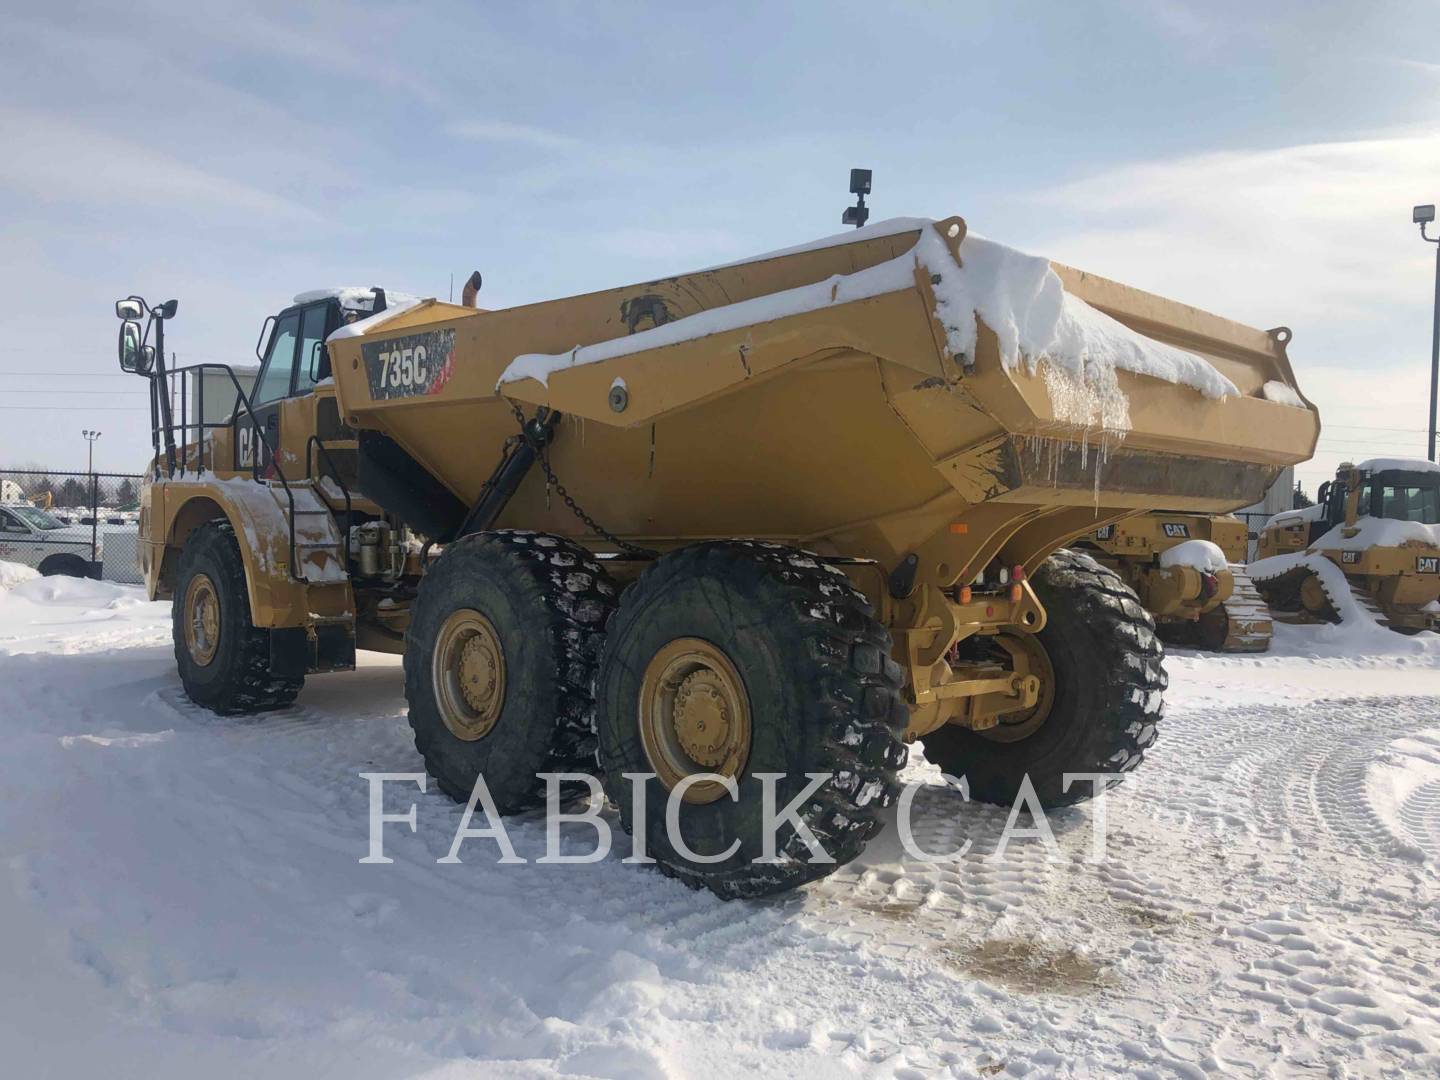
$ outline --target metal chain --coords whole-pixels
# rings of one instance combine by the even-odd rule
[[[549,484],[575,516],[594,533],[626,553],[640,557],[651,558],[659,557],[660,552],[635,545],[615,535],[603,527],[578,504],[558,478],[549,461],[545,442],[532,437],[523,412],[519,405],[512,402],[512,410],[520,426],[521,436],[535,448],[538,460]]]

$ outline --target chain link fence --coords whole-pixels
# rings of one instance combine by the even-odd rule
[[[139,563],[139,509],[142,475],[35,470],[0,470],[0,561],[21,563],[47,574],[85,575],[125,583],[140,583],[143,579]]]

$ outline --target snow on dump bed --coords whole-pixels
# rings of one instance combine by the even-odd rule
[[[1217,573],[1226,569],[1228,565],[1228,561],[1222,549],[1211,541],[1196,539],[1180,544],[1161,553],[1159,563],[1162,568],[1187,567],[1206,573]]]
[[[37,571],[27,566],[10,562],[0,561],[0,589],[8,589],[23,582],[31,580],[40,576]]]
[[[1294,388],[1283,382],[1272,380],[1266,382],[1261,389],[1265,400],[1297,408],[1309,408]]]
[[[531,377],[545,385],[554,372],[914,287],[914,269],[923,268],[935,281],[936,314],[946,329],[949,350],[960,359],[974,357],[978,336],[977,318],[997,335],[1002,361],[1007,369],[1044,370],[1060,418],[1117,429],[1128,428],[1128,408],[1114,381],[1118,369],[1189,387],[1214,400],[1240,394],[1236,386],[1202,357],[1141,335],[1069,293],[1047,259],[1019,252],[971,232],[960,243],[961,266],[928,220],[898,219],[762,257],[768,258],[919,229],[913,250],[889,262],[801,287],[709,310],[626,337],[577,347],[564,354],[524,354],[516,357],[501,375],[500,384]]]

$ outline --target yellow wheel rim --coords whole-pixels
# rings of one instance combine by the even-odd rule
[[[748,697],[738,670],[722,650],[701,638],[678,638],[660,649],[645,668],[640,693],[640,734],[646,756],[665,788],[672,791],[685,776],[711,772],[728,778],[738,778],[745,768],[751,744],[752,728]],[[685,792],[684,801],[699,804],[710,803],[728,794],[724,783],[708,780],[694,783]]]
[[[434,653],[432,676],[436,698],[444,724],[458,739],[475,742],[490,733],[500,715],[505,699],[505,660],[499,637],[490,621],[479,612],[471,609],[460,609],[453,613],[441,627]]]
[[[188,585],[183,602],[185,642],[190,657],[197,666],[205,667],[212,663],[218,650],[220,639],[220,607],[217,590],[212,580],[206,574],[197,574]]]
[[[994,642],[1010,654],[1014,670],[1018,673],[1034,675],[1041,681],[1035,706],[1029,709],[1000,715],[998,724],[993,727],[978,730],[977,734],[996,742],[1018,742],[1032,735],[1044,725],[1051,713],[1055,697],[1055,675],[1053,665],[1043,645],[1035,634],[998,634]]]

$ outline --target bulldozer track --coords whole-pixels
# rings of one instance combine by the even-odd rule
[[[1343,605],[1337,601],[1333,586],[1322,576],[1306,565],[1300,565],[1268,578],[1257,580],[1257,586],[1263,586],[1263,596],[1270,602],[1273,618],[1289,623],[1309,623],[1324,621],[1337,624],[1344,621]],[[1390,629],[1391,624],[1381,608],[1360,584],[1346,577],[1346,583],[1351,599],[1363,618],[1367,617],[1380,627]],[[1318,615],[1310,613],[1300,601],[1300,587],[1308,576],[1315,577],[1327,600],[1326,610]]]
[[[1226,633],[1218,651],[1232,653],[1258,653],[1268,651],[1273,635],[1273,623],[1270,610],[1242,563],[1230,563],[1230,569],[1234,577],[1234,588],[1232,594],[1222,605],[1226,621]]]

